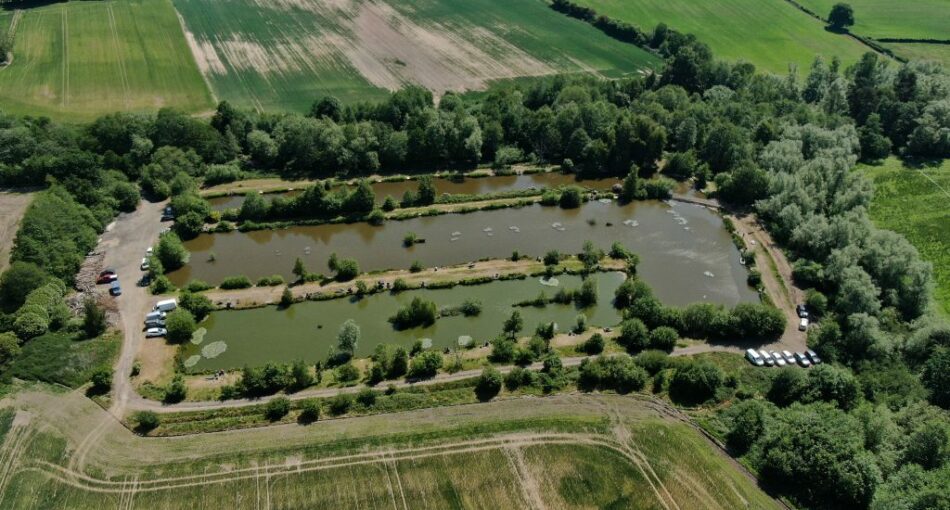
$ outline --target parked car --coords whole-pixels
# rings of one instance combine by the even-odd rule
[[[774,359],[777,366],[781,367],[785,367],[787,364],[783,356],[779,353],[775,351],[771,351],[771,354]]]
[[[784,349],[781,353],[788,364],[794,365],[796,362],[794,355],[789,351]]]
[[[96,281],[97,284],[104,284],[111,283],[118,280],[118,276],[113,273],[104,274],[99,276]]]
[[[147,257],[152,255],[153,253],[153,249],[152,247],[148,247],[145,253]]]
[[[153,311],[146,314],[145,319],[146,321],[158,319],[164,320],[166,317],[166,313],[162,311]]]
[[[116,274],[116,273],[115,269],[107,268],[101,271],[99,276],[103,276],[112,274],[112,275]]]
[[[759,352],[765,363],[765,365],[770,367],[775,366],[776,363],[774,358],[768,352],[764,350],[760,350]]]
[[[812,366],[808,358],[805,354],[796,351],[795,356],[797,363],[803,367],[807,367]]]
[[[801,317],[798,329],[801,331],[806,331],[809,325],[809,321],[807,317]]]
[[[166,324],[165,319],[150,319],[145,321],[145,326],[147,329],[154,328],[164,328]]]
[[[820,358],[817,353],[810,349],[807,349],[805,352],[808,357],[813,365],[821,364],[823,362]]]
[[[149,270],[150,265],[149,264],[149,259],[147,258],[143,258],[141,262],[140,267],[141,270],[145,271]]]
[[[796,311],[799,317],[802,318],[808,318],[809,316],[809,312],[808,314],[807,307],[803,304],[798,304],[796,307]]]
[[[156,328],[150,328],[146,330],[146,338],[159,337],[165,337],[168,331],[164,328],[154,327]]]
[[[169,312],[175,310],[177,307],[177,301],[174,299],[168,299],[157,302],[153,310],[164,312]]]
[[[121,287],[118,280],[115,280],[111,282],[110,293],[112,296],[120,296],[122,292]]]
[[[746,357],[753,365],[758,366],[764,366],[765,363],[762,357],[755,350],[750,348],[746,352]]]

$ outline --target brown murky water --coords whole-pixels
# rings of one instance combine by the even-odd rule
[[[595,189],[606,190],[620,180],[611,178],[577,181],[573,175],[567,175],[555,172],[537,174],[467,178],[462,181],[455,181],[447,179],[436,179],[435,183],[438,194],[482,194],[536,188],[554,187],[572,184],[578,184]],[[415,191],[418,187],[418,180],[403,180],[403,181],[377,182],[371,185],[376,195],[377,203],[382,203],[388,195],[399,201],[406,191]],[[245,197],[244,193],[208,199],[214,211],[241,207]],[[299,190],[289,192],[264,194],[265,198],[271,199],[278,196],[291,197],[301,192]]]
[[[228,276],[242,274],[254,280],[266,275],[281,274],[289,278],[295,259],[300,257],[310,271],[326,273],[329,254],[356,259],[362,271],[405,268],[417,260],[427,267],[459,264],[479,259],[509,257],[513,251],[538,258],[551,249],[566,253],[578,253],[587,239],[606,251],[617,240],[640,256],[639,273],[654,289],[659,298],[670,305],[682,305],[703,300],[730,305],[758,299],[756,292],[746,285],[746,271],[740,262],[740,256],[717,213],[693,204],[646,201],[621,206],[613,202],[592,201],[573,211],[537,205],[514,209],[505,209],[391,221],[377,227],[365,223],[312,226],[244,233],[206,234],[184,243],[191,253],[191,263],[168,276],[178,286],[194,278],[217,284]],[[427,241],[409,248],[403,247],[403,238],[408,231]],[[210,253],[215,254],[215,262],[208,262]]]

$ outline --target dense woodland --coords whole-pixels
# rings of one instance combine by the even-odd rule
[[[895,153],[906,158],[950,158],[950,75],[934,64],[897,64],[870,52],[851,69],[819,59],[803,76],[757,74],[751,64],[717,62],[704,44],[662,26],[638,40],[666,58],[663,73],[609,81],[580,77],[556,77],[496,85],[483,92],[445,95],[436,106],[430,93],[414,86],[398,91],[382,102],[344,105],[331,96],[317,100],[307,115],[246,112],[221,102],[210,122],[167,109],[152,114],[115,113],[87,125],[64,125],[42,118],[0,116],[0,186],[46,186],[27,211],[13,251],[13,265],[0,279],[0,363],[15,363],[19,348],[47,330],[83,328],[61,308],[63,283],[70,284],[86,252],[94,247],[97,235],[118,212],[135,209],[140,194],[149,199],[172,198],[185,232],[198,232],[212,213],[196,192],[198,185],[231,181],[247,175],[274,174],[289,178],[350,177],[390,171],[422,171],[527,162],[552,163],[581,174],[630,176],[628,183],[657,174],[715,184],[720,199],[736,208],[756,211],[794,261],[796,281],[809,289],[809,303],[820,321],[810,332],[809,344],[829,363],[813,370],[773,370],[764,396],[737,390],[735,402],[718,415],[733,450],[773,488],[804,506],[891,509],[950,508],[950,326],[931,307],[931,267],[903,237],[873,227],[866,212],[873,191],[867,180],[851,170],[857,161],[874,161]],[[624,295],[631,351],[654,345],[644,328],[672,328],[686,335],[722,324],[707,337],[744,333],[729,330],[732,312],[699,306],[672,311],[628,285]],[[581,368],[581,384],[588,388],[638,389],[658,362],[654,360],[631,372],[624,361],[594,361]],[[723,371],[706,364],[674,363],[669,392],[715,402]],[[313,188],[292,204],[311,213],[370,212],[373,202],[361,187],[345,198]],[[418,363],[420,374],[435,363],[434,356]],[[406,373],[404,351],[398,358],[401,373]],[[656,344],[668,345],[665,329]],[[169,236],[169,252],[178,248]]]

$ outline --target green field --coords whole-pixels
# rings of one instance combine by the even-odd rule
[[[854,10],[855,25],[849,28],[854,33],[874,38],[937,39],[950,39],[950,0],[919,0],[899,2],[884,0],[847,0]],[[796,0],[801,4],[825,19],[832,8],[839,0]]]
[[[88,400],[76,395],[28,391],[13,397],[13,409],[0,409],[0,508],[66,508],[75,509],[128,508],[159,509],[284,508],[627,508],[632,509],[713,508],[777,508],[776,504],[693,427],[657,410],[658,403],[636,396],[561,396],[532,399],[529,406],[521,399],[405,413],[325,421],[165,439],[136,437]]]
[[[914,43],[887,43],[882,45],[891,50],[897,55],[912,60],[934,61],[943,64],[945,67],[950,65],[950,45],[938,44]]]
[[[117,1],[59,3],[5,13],[0,21],[16,25],[12,64],[0,70],[0,109],[17,114],[45,115],[63,120],[82,121],[117,110],[134,111],[149,111],[165,106],[174,106],[193,113],[213,108],[212,98],[195,64],[184,38],[174,10],[168,0],[123,0]]]
[[[894,157],[877,166],[861,166],[862,170],[872,179],[875,185],[875,195],[870,211],[871,217],[878,226],[898,232],[907,238],[920,252],[924,259],[933,263],[937,286],[935,295],[939,305],[945,313],[950,313],[950,217],[947,204],[950,200],[950,159],[934,166],[907,167]]]
[[[649,32],[661,21],[677,31],[693,34],[709,45],[717,57],[735,61],[741,60],[753,63],[760,69],[785,75],[791,62],[798,66],[800,76],[808,70],[816,55],[823,55],[829,59],[836,54],[846,64],[853,63],[869,49],[854,40],[825,31],[822,24],[783,0],[723,0],[715,2],[700,2],[692,0],[644,0],[633,2],[622,0],[574,0],[579,4],[589,6],[601,14],[634,24]]]
[[[410,82],[420,84],[439,94],[446,91],[480,89],[493,80],[567,72],[589,72],[615,78],[660,63],[655,57],[633,46],[612,39],[586,23],[563,16],[547,7],[542,0],[505,1],[501,0],[426,0],[415,2],[292,0],[264,3],[251,0],[173,0],[187,27],[186,36],[198,63],[220,99],[262,110],[306,110],[315,99],[329,94],[346,101],[375,99]]]

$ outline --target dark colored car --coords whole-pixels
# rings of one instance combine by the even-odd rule
[[[117,296],[121,295],[122,292],[121,287],[118,281],[119,280],[116,280],[112,282],[110,289],[110,294],[113,296]]]
[[[805,305],[803,304],[798,304],[796,307],[796,311],[799,317],[802,318],[808,318],[809,314]]]

